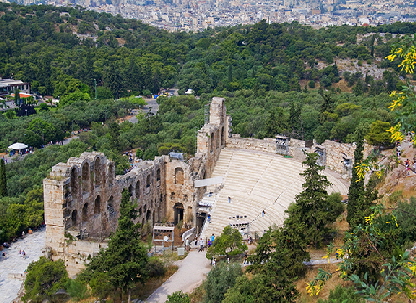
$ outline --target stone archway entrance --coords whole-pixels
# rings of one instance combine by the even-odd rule
[[[175,225],[179,223],[181,220],[183,223],[184,215],[184,207],[182,203],[175,203],[174,210],[174,223]]]

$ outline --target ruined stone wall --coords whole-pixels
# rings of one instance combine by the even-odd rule
[[[190,227],[196,222],[196,206],[204,193],[205,188],[194,188],[194,181],[210,177],[222,149],[230,132],[230,122],[226,112],[223,98],[213,98],[210,109],[210,120],[198,133],[198,151],[195,157],[187,161],[175,159],[165,156],[159,157],[152,161],[143,161],[125,175],[116,176],[114,163],[106,158],[102,153],[84,153],[78,158],[70,158],[67,163],[59,163],[53,167],[49,177],[44,180],[45,219],[47,227],[46,241],[53,259],[64,259],[69,272],[72,276],[82,269],[88,257],[98,253],[99,249],[106,245],[105,239],[116,230],[120,207],[122,189],[128,189],[132,197],[138,204],[138,222],[152,226],[157,222],[170,222],[175,224],[181,221]]]
[[[226,110],[223,98],[215,97],[212,100],[210,107],[210,118],[209,123],[204,125],[198,132],[197,141],[197,152],[196,157],[204,157],[206,162],[205,165],[205,174],[202,178],[210,178],[222,148],[224,148],[230,131],[230,117],[226,115]]]
[[[157,158],[153,161],[144,161],[126,175],[116,177],[114,163],[110,161],[101,153],[84,153],[78,158],[70,158],[67,163],[59,163],[53,167],[49,177],[44,180],[45,222],[47,226],[46,237],[46,244],[51,250],[53,259],[64,259],[69,268],[77,267],[79,260],[91,253],[91,248],[83,254],[76,250],[71,251],[68,243],[74,240],[84,240],[102,242],[116,229],[119,214],[122,189],[128,189],[132,197],[138,204],[138,219],[143,225],[148,223],[152,226],[154,222],[162,220],[166,213],[165,172],[164,157]]]
[[[199,169],[204,165],[194,168],[186,162],[173,159],[171,159],[165,163],[166,167],[166,185],[167,201],[167,212],[166,216],[169,222],[176,224],[181,221],[190,226],[195,220],[195,213],[194,211],[196,203],[198,199],[194,186],[194,178],[200,175]]]

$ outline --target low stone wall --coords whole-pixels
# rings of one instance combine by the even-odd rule
[[[354,156],[354,152],[356,147],[355,144],[341,143],[333,141],[326,140],[321,146],[323,146],[325,150],[326,154],[326,161],[325,165],[330,169],[339,173],[347,177],[351,174],[351,169],[353,164]]]
[[[274,138],[257,139],[253,138],[242,138],[238,136],[240,135],[233,135],[232,137],[227,139],[226,146],[228,148],[245,149],[250,150],[254,150],[271,153],[276,153],[276,143]]]
[[[76,241],[68,242],[65,248],[65,261],[67,268],[68,274],[70,277],[74,277],[82,270],[92,257],[97,255],[102,248],[107,248],[107,242],[98,242],[82,240],[78,240]]]

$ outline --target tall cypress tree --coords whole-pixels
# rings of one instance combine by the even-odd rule
[[[8,196],[7,195],[7,185],[6,170],[5,163],[3,159],[0,159],[0,197]]]
[[[318,154],[314,153],[309,153],[306,160],[302,163],[308,166],[301,175],[305,177],[305,182],[303,185],[304,190],[296,196],[296,203],[293,203],[286,212],[290,215],[285,221],[285,227],[295,230],[302,236],[306,244],[312,244],[316,247],[320,247],[325,238],[330,232],[329,224],[335,221],[337,217],[341,214],[343,209],[341,203],[328,199],[328,194],[326,189],[330,184],[326,176],[320,174],[324,167],[317,164]]]
[[[96,275],[104,274],[109,282],[115,289],[119,288],[128,294],[127,302],[130,302],[130,296],[132,288],[139,282],[144,283],[147,279],[149,275],[148,259],[146,247],[141,241],[140,228],[140,224],[133,223],[137,216],[136,203],[130,202],[130,193],[125,188],[122,193],[122,197],[120,207],[120,216],[118,220],[118,224],[117,229],[111,237],[106,250],[100,252],[98,256],[94,257],[87,266],[86,270],[82,275],[88,276],[93,278],[99,277]]]
[[[354,152],[354,166],[352,170],[352,176],[351,183],[349,188],[349,192],[347,210],[347,221],[349,224],[351,229],[360,224],[363,224],[365,220],[364,217],[369,215],[371,212],[370,207],[373,200],[377,197],[377,193],[373,193],[374,186],[370,186],[366,192],[365,188],[364,179],[359,177],[356,167],[363,159],[364,141],[364,131],[360,127],[356,133],[356,148]]]

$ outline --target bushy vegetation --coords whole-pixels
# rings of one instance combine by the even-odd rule
[[[284,92],[301,90],[299,80],[319,82],[321,87],[328,88],[343,76],[356,94],[369,93],[373,95],[394,90],[398,82],[398,71],[396,65],[379,61],[389,54],[389,43],[395,40],[391,34],[408,33],[415,28],[413,24],[400,23],[376,27],[359,27],[345,26],[325,28],[317,30],[296,23],[286,24],[269,24],[265,21],[252,25],[210,29],[196,34],[184,33],[170,33],[150,27],[137,20],[130,20],[104,13],[86,10],[79,7],[54,7],[45,5],[25,6],[1,3],[0,25],[3,30],[0,34],[0,73],[4,77],[13,77],[31,83],[33,90],[42,94],[60,96],[65,103],[66,96],[74,94],[83,99],[82,94],[92,94],[96,82],[98,98],[118,98],[133,92],[137,94],[159,93],[160,88],[172,87],[175,83],[182,92],[192,87],[196,94],[249,89],[259,92],[273,90]],[[391,67],[397,70],[386,72],[382,80],[359,72],[340,75],[338,71],[337,59],[368,60],[375,62],[381,67]],[[318,62],[323,63],[324,67],[318,69]]]

